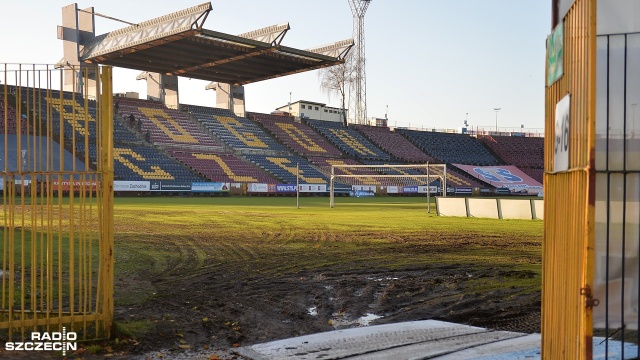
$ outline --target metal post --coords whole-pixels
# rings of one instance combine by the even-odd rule
[[[334,208],[334,169],[333,165],[331,169],[330,184],[330,208]]]
[[[428,213],[430,213],[430,208],[431,210],[430,203],[430,186],[429,167],[429,162],[427,162],[427,193],[428,209]]]
[[[299,184],[299,163],[296,163],[296,202],[298,210],[300,208],[299,201],[299,195],[300,191]]]
[[[102,148],[101,155],[101,164],[102,180],[99,191],[101,191],[103,205],[102,209],[103,223],[101,245],[101,251],[104,256],[103,263],[103,283],[104,330],[108,338],[111,334],[111,325],[113,320],[114,302],[113,296],[114,276],[113,268],[114,264],[113,249],[114,244],[113,231],[113,178],[114,174],[113,153],[113,103],[112,70],[111,66],[104,66],[102,70],[100,78],[101,87],[101,102],[100,106],[101,114],[100,125],[101,123],[100,142]]]
[[[443,197],[446,197],[447,195],[447,172],[446,170],[447,166],[448,165],[444,164],[444,178],[443,183],[444,181],[443,188]]]

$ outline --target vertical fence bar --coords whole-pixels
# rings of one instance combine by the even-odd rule
[[[640,248],[640,225],[637,213],[640,209],[640,168],[637,161],[639,140],[635,132],[637,124],[635,107],[640,99],[640,86],[636,80],[640,70],[640,32],[604,34],[598,35],[598,110],[597,129],[598,144],[596,149],[598,158],[596,170],[597,174],[598,204],[596,212],[596,255],[594,283],[594,297],[600,301],[600,305],[594,308],[594,328],[605,337],[603,343],[607,354],[616,354],[615,358],[635,358],[640,354],[640,348],[632,354],[621,344],[638,343],[640,339],[637,330],[640,314],[638,307],[640,292],[638,288]]]
[[[113,281],[114,277],[113,268],[114,263],[113,252],[113,177],[114,173],[113,154],[113,104],[112,71],[112,67],[103,67],[100,78],[101,82],[101,120],[100,122],[102,130],[100,134],[101,138],[102,156],[101,161],[102,179],[101,183],[102,203],[104,218],[102,233],[103,237],[101,248],[104,248],[104,270],[103,274],[105,287],[103,305],[104,303],[104,327],[107,336],[110,336],[111,327],[113,316]]]

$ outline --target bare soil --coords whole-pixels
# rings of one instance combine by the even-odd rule
[[[140,306],[116,308],[116,321],[123,323],[148,320],[152,326],[147,332],[124,349],[129,355],[152,354],[162,348],[177,355],[188,347],[189,351],[225,349],[348,327],[363,326],[356,320],[370,313],[381,316],[370,324],[379,324],[428,319],[442,320],[496,329],[530,333],[540,331],[540,292],[514,286],[504,289],[477,290],[477,281],[487,280],[499,283],[536,277],[536,273],[526,270],[516,271],[505,268],[476,267],[467,264],[439,266],[435,265],[397,270],[376,268],[351,270],[345,265],[330,267],[284,275],[261,275],[250,268],[240,269],[229,266],[216,268],[211,271],[184,278],[183,271],[158,275],[149,280],[133,279],[116,284],[116,293],[131,291],[151,285],[156,295]],[[217,354],[229,354],[223,350]]]

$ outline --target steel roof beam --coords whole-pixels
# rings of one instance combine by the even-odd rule
[[[168,75],[181,75],[185,73],[205,68],[210,68],[216,66],[257,56],[276,51],[279,49],[275,47],[259,50],[240,55],[235,56],[203,64],[182,69],[166,73]]]
[[[122,57],[130,54],[139,52],[175,42],[191,36],[195,33],[196,30],[191,30],[186,32],[144,43],[139,44],[135,46],[127,47],[120,50],[107,53],[87,58],[83,58],[85,63],[101,63],[113,57]]]
[[[241,37],[258,41],[271,44],[271,46],[276,46],[280,45],[290,27],[288,22],[283,24],[275,25],[237,35]]]
[[[170,36],[195,30],[200,31],[208,15],[212,8],[210,3],[206,3],[196,6],[140,23],[141,24],[126,27],[97,37],[81,51],[81,59],[88,59],[115,52],[147,43]]]
[[[336,43],[307,50],[309,52],[323,55],[332,57],[340,60],[344,60],[346,56],[351,49],[354,45],[354,39],[349,39],[336,42]]]
[[[236,86],[245,85],[250,83],[257,82],[284,76],[291,75],[299,73],[323,68],[339,64],[345,61],[336,61],[332,62],[323,63],[319,65],[311,67],[307,67],[296,70],[281,73],[274,75],[268,76],[261,78],[256,78],[251,80],[239,82],[234,84]]]

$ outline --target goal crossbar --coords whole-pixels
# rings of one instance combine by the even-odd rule
[[[425,163],[427,164],[395,165],[357,165],[337,164],[331,166],[330,183],[330,207],[333,208],[335,204],[335,180],[338,178],[352,178],[356,179],[361,178],[374,179],[381,178],[400,179],[398,178],[415,179],[426,179],[427,183],[427,194],[428,208],[430,212],[430,197],[431,193],[429,183],[431,179],[437,179],[441,180],[443,192],[443,196],[446,196],[447,182],[447,173],[446,164],[435,164]],[[350,173],[340,174],[336,174],[336,169],[342,169],[346,170],[351,169],[357,170],[368,169],[374,170],[387,169],[392,170],[413,169],[419,169],[426,170],[426,174],[381,174],[377,173],[369,174],[356,174]],[[441,174],[431,173],[430,169],[439,169]]]

